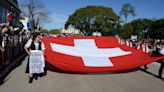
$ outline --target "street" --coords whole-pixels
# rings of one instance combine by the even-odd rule
[[[10,73],[6,79],[6,82],[0,86],[0,92],[133,92],[163,92],[164,88],[164,81],[161,80],[151,75],[139,70],[131,72],[125,73],[118,73],[114,74],[110,73],[92,74],[70,74],[54,72],[48,71],[46,76],[33,81],[33,83],[28,83],[28,74],[25,74],[25,70],[27,62],[27,57],[26,57],[21,66],[20,66]],[[147,66],[150,68],[147,70],[157,75],[159,66],[157,63],[154,63]]]

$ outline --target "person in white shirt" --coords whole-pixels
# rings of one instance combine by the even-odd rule
[[[25,45],[24,48],[26,52],[29,57],[28,63],[26,69],[26,73],[30,73],[29,78],[29,83],[33,83],[32,82],[34,78],[37,79],[38,75],[39,74],[44,72],[45,62],[44,63],[44,57],[43,58],[43,59],[40,60],[40,57],[39,60],[33,60],[32,62],[31,58],[34,57],[36,58],[37,57],[33,55],[32,57],[32,53],[33,51],[37,51],[41,52],[40,51],[42,52],[42,56],[44,56],[44,54],[45,47],[43,43],[39,40],[39,35],[38,33],[34,33],[33,37],[31,38],[33,39],[29,39]],[[42,65],[43,66],[38,66],[38,65]]]

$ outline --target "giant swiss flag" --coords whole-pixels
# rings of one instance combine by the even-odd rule
[[[80,73],[99,72],[116,72],[128,70],[136,68],[155,61],[162,59],[164,57],[151,57],[151,54],[148,54],[141,51],[124,45],[120,45],[118,42],[117,38],[111,37],[62,37],[56,37],[54,38],[46,38],[42,39],[46,47],[45,56],[47,62],[54,66],[54,68],[57,68],[65,72],[74,73]]]

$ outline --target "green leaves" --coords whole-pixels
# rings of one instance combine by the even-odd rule
[[[126,38],[130,38],[131,35],[137,35],[140,40],[147,39],[145,38],[149,37],[153,39],[164,39],[164,18],[162,19],[160,19],[155,21],[148,19],[139,19],[135,20],[130,23],[126,24],[121,28],[120,29],[119,35],[123,38],[128,39]]]
[[[129,39],[131,37],[133,30],[133,26],[130,24],[126,24],[121,28],[120,33],[119,35],[121,35],[119,36],[125,39]]]
[[[143,34],[147,33],[145,32],[149,30],[147,29],[150,29],[151,25],[152,25],[153,21],[149,19],[136,19],[138,20],[134,20],[131,22],[131,26],[132,25],[134,29],[132,34],[135,35],[139,36],[140,38],[141,36],[141,35],[145,35],[143,36],[142,37],[142,39],[146,38],[146,36],[148,36]]]
[[[151,26],[148,32],[149,37],[155,39],[164,39],[164,18],[162,19],[156,20]]]
[[[111,32],[114,28],[115,23],[119,21],[119,16],[118,16],[113,12],[112,8],[100,6],[86,6],[88,7],[81,8],[77,10],[71,15],[70,14],[69,18],[66,23],[65,26],[66,30],[69,26],[72,26],[78,29],[79,29],[83,32],[88,34],[92,34],[91,33],[96,31],[104,33],[111,33]]]
[[[48,32],[51,34],[60,34],[60,29],[52,29]]]
[[[43,29],[39,31],[42,33],[47,33],[48,34],[49,33],[47,29]]]

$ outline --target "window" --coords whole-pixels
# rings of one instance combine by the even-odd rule
[[[5,7],[1,7],[1,23],[6,23],[7,22],[6,18],[7,10]]]
[[[13,15],[13,22],[15,25],[16,21],[16,12],[14,10]]]
[[[0,22],[1,24],[2,16],[2,12],[1,14],[2,8],[1,4],[0,6]]]
[[[17,0],[5,0],[10,2],[4,2],[2,3],[1,1],[3,0],[0,0],[0,19],[0,23],[7,23],[7,13],[11,6],[13,6],[14,9],[12,9],[13,17],[12,23],[13,22],[15,24],[19,22],[19,18],[18,18],[20,13],[18,9],[20,9],[15,7],[18,7],[18,3]]]

